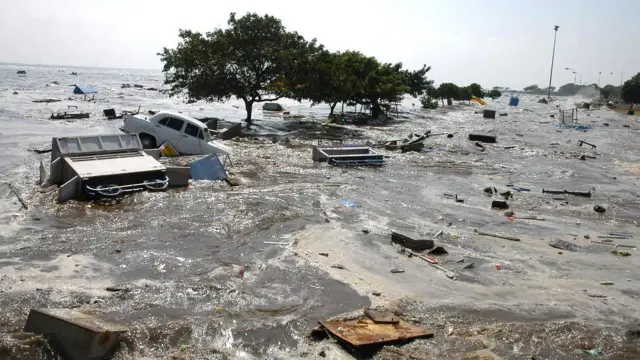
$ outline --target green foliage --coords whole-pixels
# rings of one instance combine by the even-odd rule
[[[484,97],[484,93],[481,86],[480,85],[476,83],[473,83],[468,86],[470,92],[472,96],[479,98],[483,98]]]
[[[427,109],[436,109],[438,106],[438,100],[426,94],[424,94],[420,99],[421,104],[422,108]]]
[[[273,101],[285,96],[294,96],[292,90],[304,84],[311,71],[311,62],[313,54],[321,50],[321,46],[316,45],[315,41],[308,42],[297,33],[287,31],[279,19],[268,15],[260,16],[254,13],[249,13],[237,19],[234,12],[230,14],[227,29],[217,29],[204,35],[200,33],[187,30],[180,30],[180,42],[175,49],[165,49],[159,55],[164,63],[165,83],[171,86],[171,94],[175,95],[186,91],[190,99],[211,101],[224,100],[234,97],[244,101],[247,112],[247,122],[251,124],[251,110],[254,102]]]
[[[466,87],[462,87],[459,89],[458,98],[457,96],[456,100],[466,101],[470,101],[472,98],[472,91],[470,87],[468,86]]]
[[[620,94],[621,87],[617,87],[612,85],[605,85],[600,91],[601,95],[604,99],[617,98]]]
[[[438,88],[438,93],[442,99],[456,99],[456,101],[459,97],[460,92],[460,88],[456,85],[452,83],[442,83]]]
[[[425,75],[430,71],[431,67],[424,65],[421,69],[413,71],[405,70],[403,72],[403,79],[404,83],[407,87],[407,93],[413,97],[417,97],[422,95],[429,90],[433,89],[433,80],[429,80]]]
[[[538,85],[531,85],[524,88],[523,87],[523,91],[533,93],[541,93],[542,91],[543,90],[539,88]]]
[[[440,94],[439,89],[435,88],[432,83],[427,87],[423,95],[420,99],[421,104],[423,109],[436,109],[438,106],[438,99],[442,98]]]
[[[621,97],[624,102],[628,104],[640,104],[640,72],[630,79],[624,82],[621,91]]]
[[[486,95],[486,96],[492,99],[493,100],[502,96],[502,94],[499,90],[495,89],[488,91]]]
[[[371,60],[356,52],[334,53],[327,51],[321,51],[316,54],[312,60],[312,70],[304,86],[299,87],[293,91],[296,99],[310,99],[314,104],[323,102],[329,104],[331,110],[329,116],[331,117],[336,104],[340,102],[347,102],[352,100],[354,94],[361,93],[364,85],[362,79],[357,75],[361,75],[357,72],[365,69]]]
[[[337,102],[349,102],[370,105],[374,117],[378,117],[390,103],[397,102],[407,93],[415,97],[423,95],[433,82],[425,76],[431,68],[425,65],[416,71],[404,70],[402,63],[381,63],[375,58],[352,51],[333,53],[326,50],[314,40],[309,42],[297,33],[288,31],[279,19],[268,15],[261,16],[251,12],[239,18],[231,12],[226,29],[218,29],[204,34],[180,29],[180,42],[175,49],[164,48],[163,52],[158,54],[164,64],[165,83],[171,86],[170,95],[186,93],[190,99],[212,101],[228,100],[231,96],[244,101],[247,113],[246,121],[250,124],[253,104],[257,102],[272,101],[287,97],[299,100],[308,99],[315,103],[323,102],[330,105],[332,114]]]
[[[353,94],[352,100],[357,103],[371,105],[372,117],[377,119],[382,113],[382,104],[386,104],[398,102],[402,99],[403,95],[408,93],[413,96],[421,96],[433,83],[426,78],[426,74],[431,68],[424,65],[421,69],[414,71],[404,70],[402,63],[390,64],[392,63],[379,63],[375,58],[365,57],[361,55],[363,66],[350,70],[357,72],[357,78],[363,82],[359,92]]]

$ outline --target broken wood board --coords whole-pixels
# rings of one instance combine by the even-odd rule
[[[378,324],[395,324],[399,323],[400,319],[389,312],[378,311],[370,309],[365,309],[364,311],[365,315]]]
[[[320,324],[332,335],[354,346],[359,346],[377,344],[383,344],[392,342],[417,338],[433,338],[434,332],[417,327],[401,320],[397,323],[392,324],[384,323],[376,323],[368,317],[362,317],[356,319],[341,321],[321,321]]]

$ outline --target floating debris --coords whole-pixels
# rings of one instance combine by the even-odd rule
[[[355,319],[340,321],[321,321],[320,324],[329,334],[346,342],[351,345],[356,347],[375,344],[380,345],[390,343],[397,341],[404,341],[416,338],[433,338],[434,332],[414,326],[398,318],[398,322],[390,323],[385,322],[377,323],[369,317],[363,316]]]
[[[580,246],[577,245],[563,240],[554,240],[548,244],[550,246],[557,249],[565,250],[574,252],[580,250]]]
[[[422,251],[432,249],[435,245],[434,240],[424,239],[415,239],[405,235],[396,232],[392,232],[391,239],[392,243],[394,243],[410,249],[416,251]]]

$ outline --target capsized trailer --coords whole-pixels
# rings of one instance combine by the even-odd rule
[[[166,167],[159,163],[156,158],[143,151],[141,142],[137,134],[116,134],[112,135],[102,135],[53,138],[52,145],[50,175],[49,183],[59,185],[58,201],[62,202],[71,199],[115,197],[130,192],[142,190],[162,190],[167,188],[169,184]]]

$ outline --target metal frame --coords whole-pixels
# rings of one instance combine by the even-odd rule
[[[105,197],[116,197],[125,193],[127,193],[141,190],[145,188],[149,190],[163,190],[167,188],[169,184],[169,179],[166,175],[164,180],[158,179],[153,181],[134,184],[123,185],[119,186],[113,186],[102,188],[95,188],[85,185],[86,190],[89,195],[99,195]],[[149,185],[159,184],[162,187],[153,187]],[[107,193],[111,190],[119,190],[115,193]]]

